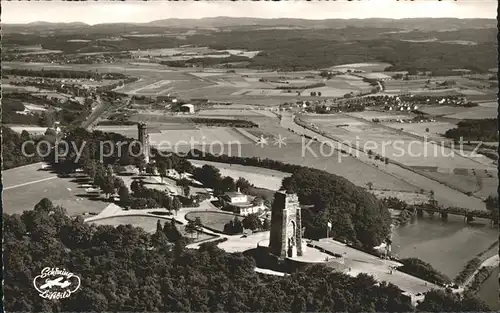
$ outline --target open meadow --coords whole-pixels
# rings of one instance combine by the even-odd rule
[[[460,120],[463,119],[483,119],[492,118],[497,116],[498,104],[491,102],[487,102],[483,103],[479,103],[479,105],[475,107],[468,107],[470,108],[460,107],[443,106],[435,107],[427,107],[420,109],[425,113],[436,116],[440,116],[448,118]]]
[[[430,142],[425,142],[415,138],[399,130],[394,129],[358,118],[355,118],[347,114],[335,114],[337,115],[324,116],[308,115],[303,118],[307,123],[311,123],[323,131],[340,141],[348,143],[352,146],[357,146],[366,151],[372,150],[374,154],[378,154],[409,166],[435,166],[445,168],[487,168],[491,167],[462,156],[456,153],[450,149]]]
[[[452,173],[444,173],[436,171],[425,171],[425,175],[429,176],[451,187],[464,193],[468,193],[480,198],[484,200],[489,196],[496,195],[499,181],[497,176],[489,177],[484,177],[472,175],[463,175]]]
[[[257,157],[262,159],[266,158],[279,161],[286,163],[310,167],[326,171],[333,174],[344,177],[356,185],[365,188],[368,182],[372,182],[375,189],[381,189],[407,191],[419,191],[417,187],[407,183],[400,179],[389,174],[383,172],[376,167],[364,163],[353,157],[343,154],[340,156],[336,151],[332,151],[329,147],[323,147],[324,154],[321,153],[321,147],[319,143],[315,142],[309,145],[307,140],[304,144],[300,143],[289,143],[285,146],[279,147],[271,143],[262,147],[255,144],[246,144],[241,146],[241,156],[248,157]],[[238,152],[235,146],[226,148],[230,155],[237,156]]]
[[[449,141],[444,136],[445,132],[450,129],[456,128],[456,124],[453,124],[449,122],[441,122],[438,121],[434,122],[412,123],[399,123],[395,122],[383,123],[383,125],[412,134],[422,137],[427,136],[432,139],[436,140]]]
[[[249,143],[250,141],[232,128],[228,127],[200,127],[196,129],[182,130],[162,130],[158,133],[149,133],[150,145],[160,148],[167,149],[170,147],[174,147],[174,149],[181,148],[192,145],[195,146],[201,146],[205,145],[209,149],[215,153],[219,153],[223,149],[224,145],[229,145],[240,146]]]
[[[224,232],[224,225],[235,219],[235,217],[239,217],[240,221],[244,218],[243,217],[230,213],[226,212],[208,211],[193,211],[186,214],[185,217],[188,221],[193,221],[197,218],[200,218],[202,225],[208,229],[219,232]]]
[[[383,190],[371,190],[370,192],[380,199],[391,197],[394,197],[409,204],[419,204],[428,202],[430,200],[430,196],[428,194],[422,193],[424,194],[419,193],[411,192],[389,191]]]
[[[249,166],[244,166],[236,164],[229,164],[225,163],[196,160],[189,160],[195,167],[200,167],[206,164],[218,168],[222,176],[227,176],[232,177],[236,181],[239,177],[244,178],[256,187],[277,191],[281,188],[282,180],[286,177],[292,176],[291,174],[273,170]]]
[[[13,130],[13,131],[18,133],[22,133],[24,130],[33,135],[42,135],[46,133],[47,127],[32,126],[12,125],[4,125],[6,126]]]
[[[367,62],[365,63],[354,63],[338,65],[327,68],[330,70],[342,71],[353,70],[353,69],[358,70],[369,72],[373,72],[384,71],[384,69],[390,66],[391,66],[391,64],[382,62]]]
[[[79,177],[65,178],[60,178],[54,173],[47,169],[42,169],[43,163],[34,164],[3,171],[2,175],[3,181],[3,204],[4,212],[12,214],[17,213],[21,214],[25,210],[33,209],[36,204],[44,197],[48,198],[56,205],[60,205],[65,208],[70,216],[81,215],[87,213],[98,213],[110,203],[100,199],[95,199],[85,192],[85,188],[81,186]]]

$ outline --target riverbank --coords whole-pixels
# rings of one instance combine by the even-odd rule
[[[490,258],[498,257],[498,245],[499,243],[498,240],[492,244],[485,250],[477,254],[474,258],[469,261],[461,272],[455,277],[454,282],[459,285],[467,286],[478,272],[478,270],[484,267],[485,262],[493,262],[488,260],[492,259]],[[497,265],[498,267],[498,260]]]
[[[472,276],[473,277],[470,282],[466,288],[473,293],[477,293],[481,287],[484,282],[489,278],[498,266],[498,255],[492,257],[483,263],[480,267]]]
[[[489,305],[492,309],[496,311],[500,311],[499,291],[499,287],[500,267],[497,266],[493,271],[489,277],[489,278],[484,281],[479,288],[478,293],[477,291],[476,296]]]

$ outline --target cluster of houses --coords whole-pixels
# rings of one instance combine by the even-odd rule
[[[29,63],[40,63],[63,64],[91,64],[114,63],[125,60],[130,59],[130,55],[126,53],[103,54],[66,54],[60,53],[49,52],[45,53],[33,54],[11,53],[3,57],[5,61],[15,61]]]
[[[427,96],[423,96],[415,97],[412,95],[408,97],[404,96],[394,96],[384,97],[379,104],[384,105],[384,109],[388,111],[411,111],[418,110],[419,106],[416,104],[435,105],[463,106],[470,106],[475,105],[470,101],[468,101],[465,97],[451,96],[435,97]]]

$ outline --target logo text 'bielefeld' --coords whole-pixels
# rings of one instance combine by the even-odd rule
[[[57,268],[46,267],[42,270],[40,275],[36,276],[33,281],[34,286],[42,298],[51,300],[55,300],[67,298],[79,289],[81,282],[79,277],[68,271]]]

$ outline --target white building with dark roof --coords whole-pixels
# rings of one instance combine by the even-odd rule
[[[265,210],[264,204],[260,201],[256,202],[254,197],[249,196],[242,193],[239,190],[235,192],[227,192],[219,198],[225,210],[231,211],[236,214],[245,216],[251,214],[258,213]]]

